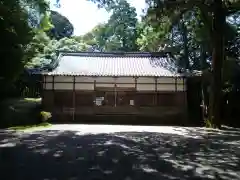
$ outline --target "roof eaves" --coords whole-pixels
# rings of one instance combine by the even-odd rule
[[[118,56],[125,57],[165,57],[169,54],[171,54],[171,52],[87,52],[77,51],[73,52],[69,51],[58,51],[59,55],[66,56],[83,56],[90,57],[88,56],[97,57],[120,57]]]
[[[118,75],[113,75],[97,74],[83,74],[72,72],[44,72],[40,73],[43,75],[54,76],[74,76],[91,77],[186,77],[182,74],[174,74],[170,76],[171,75],[162,75],[158,76],[154,75],[120,75],[122,74]]]

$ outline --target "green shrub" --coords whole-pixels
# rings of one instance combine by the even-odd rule
[[[41,121],[44,122],[45,122],[51,119],[52,115],[50,112],[41,111],[40,113]]]
[[[40,113],[42,109],[41,104],[42,103],[36,100],[34,102],[32,98],[31,101],[21,98],[10,98],[5,100],[0,103],[0,109],[1,117],[0,128],[4,128],[16,126],[25,126],[30,125],[37,124],[41,122],[39,116]]]
[[[214,126],[211,121],[212,120],[206,119],[204,120],[205,126],[205,127],[210,128],[214,128]]]

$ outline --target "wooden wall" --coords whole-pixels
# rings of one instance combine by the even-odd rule
[[[165,107],[178,109],[181,111],[185,111],[187,105],[186,98],[185,80],[181,78],[169,78],[165,77],[161,78],[139,77],[141,78],[125,77],[116,78],[108,77],[83,77],[61,76],[48,76],[44,78],[43,90],[43,105],[45,110],[55,113],[58,112],[58,117],[63,117],[61,114],[67,117],[71,117],[74,119],[75,115],[88,111],[90,113],[102,113],[101,108],[104,107],[104,113],[110,112],[123,113],[129,113],[129,109],[134,113],[139,113],[140,110],[135,108],[139,108],[152,107],[150,108]],[[104,99],[101,106],[96,105],[96,97],[103,97]],[[110,108],[115,108],[114,111]]]
[[[55,90],[54,92],[46,89],[43,93],[43,104],[47,109],[51,109],[55,107],[79,107],[86,106],[90,107],[99,106],[95,104],[96,97],[104,97],[104,101],[101,106],[135,106],[139,107],[144,106],[148,107],[152,106],[179,107],[186,105],[186,96],[185,92],[160,92],[156,93],[148,92],[130,92],[132,91],[126,92],[103,92],[85,91],[85,92],[77,90],[74,95],[72,91],[62,90]],[[133,104],[130,103],[133,102]]]

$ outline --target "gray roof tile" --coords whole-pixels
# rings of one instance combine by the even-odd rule
[[[83,56],[79,55],[63,54],[59,59],[59,63],[57,67],[51,72],[46,73],[49,75],[69,75],[92,76],[159,76],[181,76],[177,72],[176,68],[172,67],[168,62],[168,57],[161,57],[139,56],[108,56],[110,55],[104,56],[105,55],[97,56]]]

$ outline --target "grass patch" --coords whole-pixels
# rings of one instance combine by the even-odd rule
[[[41,98],[25,98],[23,99],[27,102],[34,102],[38,103],[41,102]]]
[[[52,125],[49,123],[43,122],[45,123],[42,123],[35,125],[19,126],[10,127],[7,129],[11,130],[15,130],[18,131],[27,130],[42,128],[50,127]]]

